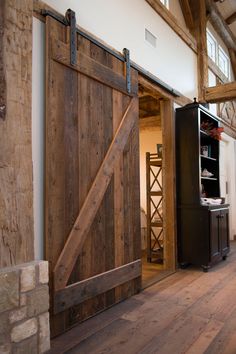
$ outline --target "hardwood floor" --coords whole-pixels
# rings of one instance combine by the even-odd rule
[[[207,273],[202,272],[199,268],[192,267],[179,271],[158,283],[146,289],[139,294],[111,308],[71,330],[64,335],[52,340],[52,349],[50,353],[85,354],[182,354],[236,354],[236,242],[232,242],[230,254],[226,261],[220,262]]]

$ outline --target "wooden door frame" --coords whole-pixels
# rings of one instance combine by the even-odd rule
[[[177,242],[176,219],[176,194],[175,181],[176,177],[175,168],[175,126],[174,103],[174,96],[165,93],[165,91],[147,79],[140,75],[139,76],[139,82],[150,95],[160,100],[161,114],[162,133],[163,155],[163,168],[162,172],[163,180],[163,213],[165,217],[163,221],[164,243],[164,270],[171,271],[175,271],[177,264]],[[160,99],[160,95],[163,97]]]

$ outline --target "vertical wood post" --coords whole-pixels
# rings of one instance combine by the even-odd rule
[[[231,64],[234,77],[235,81],[236,79],[236,52],[232,49],[229,48],[229,52]]]
[[[205,102],[205,88],[208,87],[208,58],[207,51],[206,28],[206,21],[207,23],[206,14],[206,7],[205,0],[199,0],[198,3],[198,16],[196,24],[197,51],[197,55],[198,77],[198,101],[201,102]]]
[[[166,270],[175,270],[176,266],[176,220],[175,175],[175,125],[173,107],[173,101],[169,100],[161,100],[161,112],[162,130],[163,152],[163,196],[164,194],[163,203],[163,213],[165,216],[163,220],[164,238],[164,265]]]
[[[0,256],[0,267],[10,266],[32,260],[34,258],[33,243],[33,214],[32,169],[31,124],[31,116],[32,40],[32,20],[33,0],[27,0],[22,1],[16,0],[1,0],[0,5]]]

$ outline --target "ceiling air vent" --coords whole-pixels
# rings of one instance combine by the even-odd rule
[[[154,47],[156,47],[156,39],[157,39],[149,30],[145,29],[145,40]]]

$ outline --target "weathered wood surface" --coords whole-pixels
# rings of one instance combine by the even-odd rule
[[[236,242],[231,245],[231,253],[226,261],[219,264],[206,273],[197,268],[191,268],[179,271],[169,277],[128,300],[83,323],[52,342],[52,349],[50,354],[59,353],[75,354],[93,353],[95,354],[108,352],[112,354],[124,353],[135,354],[159,353],[192,354],[200,353],[211,354],[224,354],[235,353],[236,343],[236,305],[234,295],[236,288],[235,272],[236,268]]]
[[[85,55],[79,51],[78,54],[77,63],[71,67],[70,61],[70,57],[69,44],[65,44],[59,41],[52,42],[52,58],[56,61],[82,73],[87,76],[92,78],[108,86],[124,93],[127,95],[126,83],[126,79],[124,75],[118,74],[112,69],[102,64],[91,58],[87,55]],[[136,92],[132,92],[133,94],[137,94],[137,87],[133,87],[136,89]]]
[[[45,218],[46,254],[50,264],[50,289],[53,297],[53,289],[61,289],[68,285],[77,283],[140,259],[139,189],[138,122],[138,99],[131,96],[117,85],[116,78],[123,85],[125,81],[125,64],[86,39],[78,35],[78,61],[76,67],[71,67],[68,62],[69,54],[69,29],[47,16],[47,62],[46,143],[46,213]],[[52,332],[54,336],[81,321],[135,293],[140,287],[140,276],[101,294],[94,293],[94,297],[59,314],[52,317]],[[133,92],[137,92],[138,84],[138,73],[132,69],[131,76]],[[62,54],[55,47],[59,42]],[[87,57],[88,68],[84,65]],[[78,63],[82,57],[83,63]]]
[[[163,213],[165,216],[163,220],[164,244],[164,268],[167,270],[174,270],[176,267],[176,250],[177,244],[176,221],[176,196],[175,183],[172,183],[176,180],[175,169],[175,122],[173,101],[169,100],[162,100],[161,103],[162,138],[163,148],[163,168],[162,172],[163,184]]]
[[[208,58],[207,49],[206,30],[207,20],[206,15],[206,11],[205,0],[198,0],[198,16],[196,20],[196,28],[197,48],[198,80],[198,102],[205,102],[205,88],[208,87]]]
[[[236,12],[235,12],[227,18],[226,17],[225,21],[227,24],[231,24],[236,21]]]
[[[137,118],[137,99],[132,99],[132,100],[127,108],[107,153],[104,158],[96,176],[88,193],[78,216],[68,237],[64,247],[56,264],[54,270],[54,286],[55,290],[63,289],[67,283],[77,258],[81,251],[89,231],[99,208],[112,176],[116,159],[122,153],[135,121]]]
[[[138,260],[113,269],[82,281],[72,284],[65,288],[56,292],[54,300],[54,313],[62,312],[66,309],[79,304],[97,295],[102,294],[120,285],[130,281],[140,276],[141,270],[141,260]]]
[[[235,37],[229,27],[226,23],[224,19],[213,0],[206,0],[206,7],[209,14],[208,17],[214,28],[222,39],[227,47],[236,51],[236,41]]]
[[[0,2],[0,267],[4,267],[26,262],[34,259],[33,209],[32,174],[32,157],[31,128],[32,120],[31,113],[32,49],[32,0],[21,1],[13,0],[5,0]]]
[[[207,102],[212,103],[223,102],[227,101],[234,100],[236,99],[236,81],[233,82],[206,88],[205,98]]]
[[[182,0],[178,1],[180,2],[181,9],[184,17],[185,23],[188,29],[192,32],[194,28],[194,21],[193,16],[190,5],[189,0]]]

